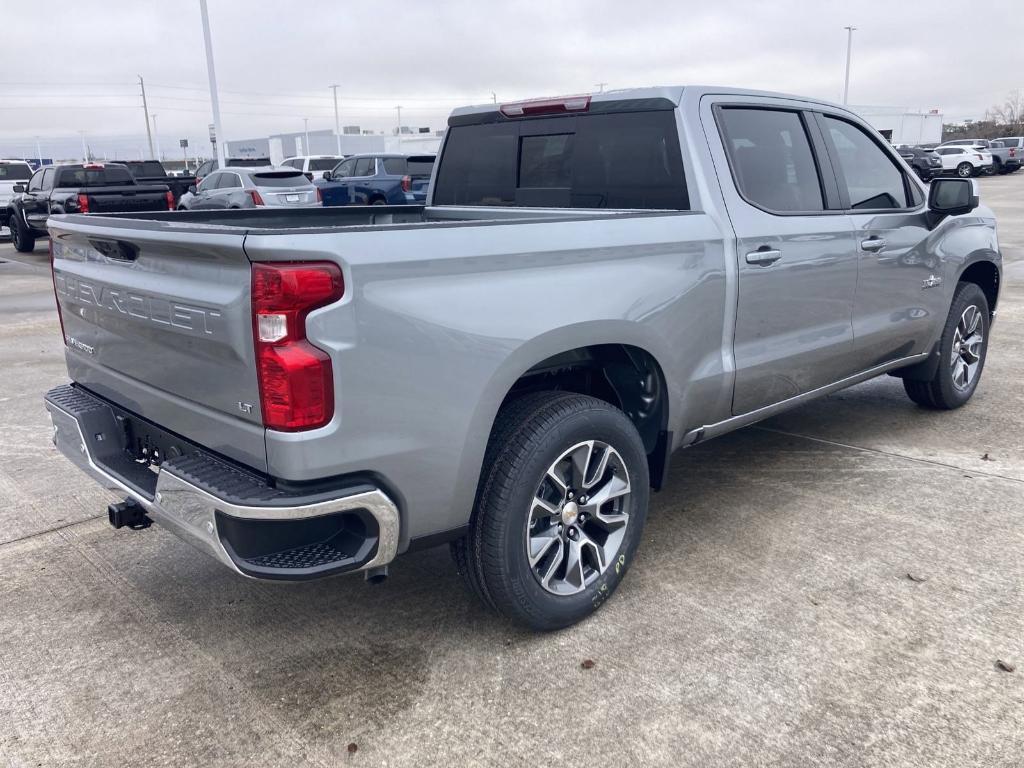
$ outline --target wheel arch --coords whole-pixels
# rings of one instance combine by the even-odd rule
[[[1001,280],[1001,273],[990,253],[985,252],[973,255],[962,268],[957,277],[957,282],[968,282],[978,285],[985,295],[989,306],[990,317],[995,314],[998,300]]]
[[[578,327],[553,331],[521,346],[494,375],[473,419],[471,433],[477,438],[466,442],[475,459],[471,470],[475,488],[482,470],[482,457],[500,408],[507,402],[526,393],[545,390],[571,391],[594,396],[623,410],[637,427],[647,452],[652,488],[659,489],[663,482],[672,448],[672,436],[669,430],[670,404],[670,383],[663,361],[668,360],[668,351],[655,334],[645,333],[643,327],[636,324],[616,325],[618,332],[610,333],[604,323],[598,323],[599,328],[586,332]]]

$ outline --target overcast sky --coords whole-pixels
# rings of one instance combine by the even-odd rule
[[[789,0],[696,2],[640,0],[453,0],[362,2],[315,0],[208,0],[225,135],[234,140],[302,129],[305,116],[311,130],[334,127],[330,85],[338,82],[342,122],[382,131],[396,125],[394,106],[402,105],[403,124],[441,128],[448,111],[457,104],[520,98],[591,91],[603,80],[608,88],[695,83],[749,87],[842,100],[847,25],[855,25],[850,103],[942,110],[948,121],[982,117],[986,108],[1024,85],[1024,28],[998,20],[1023,17],[1019,0],[998,0],[967,10],[962,2]],[[34,137],[39,135],[44,155],[69,156],[80,148],[80,130],[95,151],[132,156],[145,147],[145,126],[136,78],[142,74],[164,153],[177,157],[177,139],[186,137],[208,155],[207,125],[211,120],[198,0],[112,0],[53,3],[0,0],[4,41],[0,48],[0,156],[34,154]]]

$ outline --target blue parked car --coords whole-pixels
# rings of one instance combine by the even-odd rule
[[[350,156],[341,162],[331,171],[325,172],[323,178],[314,182],[320,188],[324,206],[367,205],[392,205],[421,204],[425,202],[427,189],[435,159],[435,155],[364,154]]]

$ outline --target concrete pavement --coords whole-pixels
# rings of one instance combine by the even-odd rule
[[[882,377],[759,425],[676,455],[668,488],[656,496],[637,560],[618,593],[594,618],[564,632],[538,636],[516,631],[482,610],[465,593],[443,548],[401,558],[384,586],[368,586],[357,576],[291,586],[244,581],[159,528],[139,533],[112,530],[101,516],[110,498],[53,451],[40,394],[66,379],[44,248],[17,264],[8,245],[0,250],[0,465],[0,766],[133,766],[542,765],[1020,766],[1024,760],[1024,533],[1024,394],[1024,173],[981,180],[983,202],[997,209],[1005,256],[1010,263],[985,374],[973,402],[955,413],[935,414],[913,407],[896,379]]]

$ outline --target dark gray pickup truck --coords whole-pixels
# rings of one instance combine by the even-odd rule
[[[145,212],[174,210],[174,198],[165,184],[143,184],[136,181],[124,166],[117,164],[85,163],[50,166],[38,169],[27,182],[14,188],[15,195],[0,214],[0,226],[9,226],[15,248],[22,252],[32,252],[37,238],[47,236],[47,223],[50,216],[68,213],[95,214],[126,212]]]
[[[844,107],[793,96],[703,87],[643,89],[459,109],[452,114],[425,205],[54,217],[51,221],[54,278],[71,382],[45,395],[57,446],[70,460],[125,498],[107,511],[115,527],[162,524],[240,574],[261,579],[296,580],[360,570],[377,579],[400,553],[449,541],[458,571],[485,604],[530,627],[552,630],[588,616],[610,596],[636,558],[651,490],[663,485],[670,454],[882,373],[900,376],[911,400],[936,412],[965,405],[979,384],[998,300],[1001,260],[993,214],[979,203],[974,179],[936,179],[927,190],[880,135]]]

